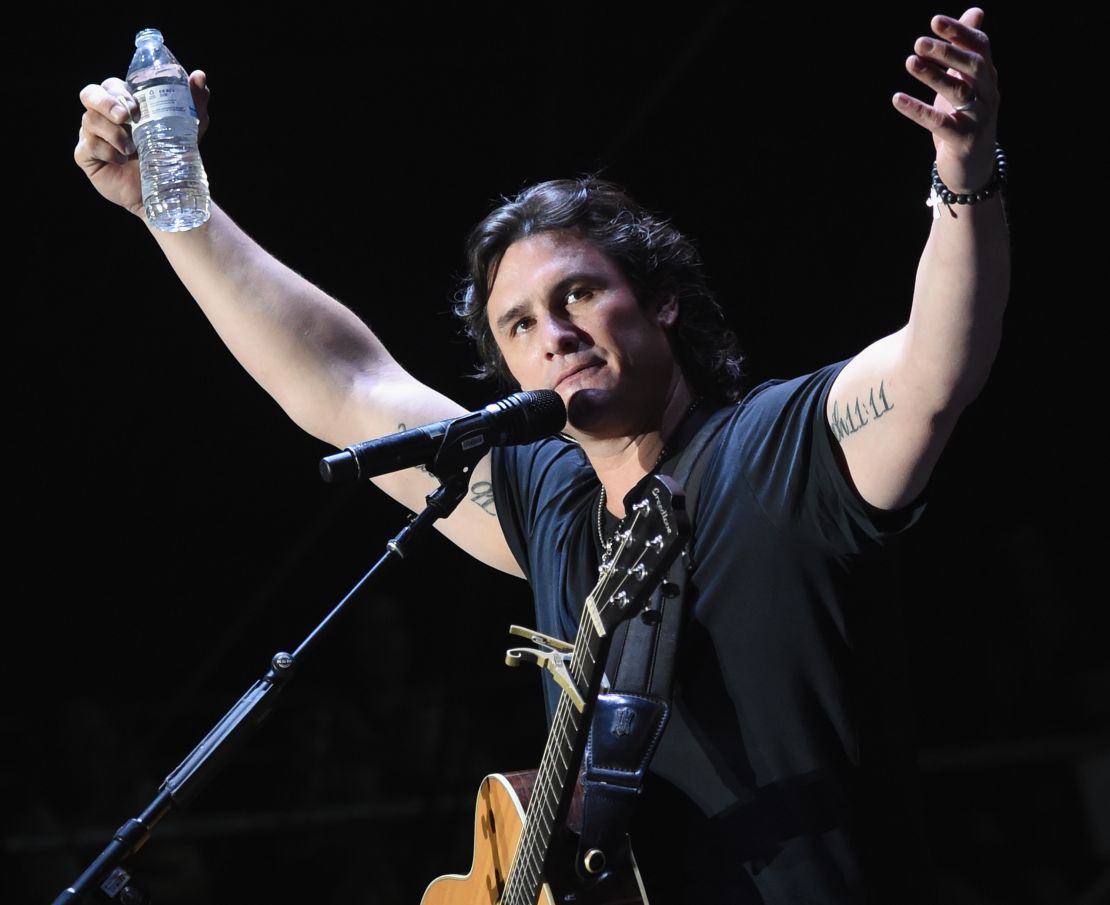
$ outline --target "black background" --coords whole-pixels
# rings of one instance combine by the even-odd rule
[[[114,15],[53,10],[25,32],[13,66],[8,281],[11,312],[8,577],[3,762],[3,902],[48,902],[74,878],[280,650],[293,648],[379,556],[405,512],[371,488],[323,485],[316,464],[331,449],[299,431],[225,351],[138,221],[101,200],[72,161],[83,84],[125,72],[139,28],[157,26],[183,65],[208,71],[213,125],[201,146],[214,197],[266,249],[357,311],[415,376],[475,408],[497,393],[467,378],[473,357],[448,313],[466,231],[498,198],[537,180],[601,170],[695,238],[750,359],[751,380],[792,376],[850,355],[904,323],[930,215],[925,206],[931,139],[891,107],[896,89],[928,97],[902,66],[936,9],[911,2],[878,13],[686,3],[667,10],[632,4],[369,8],[318,3],[262,15],[190,8]],[[1020,20],[1011,9],[987,10],[1004,99],[998,132],[1010,158],[1014,281],[1001,351],[987,389],[965,414],[937,471],[929,512],[906,546],[903,587],[910,686],[905,702],[920,760],[925,836],[948,902],[1088,903],[1105,893],[1110,862],[1107,617],[1085,521],[1096,504],[1097,393],[1084,373],[1099,258],[1082,251],[1075,224],[1099,203],[1097,152],[1079,133],[1082,23]],[[474,796],[483,774],[535,765],[544,739],[538,677],[501,666],[509,623],[531,621],[524,584],[476,565],[436,536],[416,560],[364,595],[291,685],[275,715],[187,810],[170,815],[132,865],[158,903],[415,902],[433,876],[469,867]]]

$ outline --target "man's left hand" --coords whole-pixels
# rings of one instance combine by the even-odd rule
[[[940,178],[950,190],[959,193],[977,192],[991,180],[994,164],[994,149],[999,98],[996,70],[992,61],[989,39],[980,29],[984,16],[983,10],[971,7],[958,20],[939,14],[930,21],[935,37],[919,37],[914,45],[914,52],[906,61],[907,70],[917,79],[937,92],[932,106],[900,91],[891,98],[897,110],[932,133]]]

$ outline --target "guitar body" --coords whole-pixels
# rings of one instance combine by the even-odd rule
[[[478,792],[474,830],[474,853],[470,872],[466,875],[446,875],[431,882],[421,900],[421,905],[495,905],[499,903],[506,879],[524,827],[526,806],[535,776],[534,770],[525,774],[493,774],[485,777]],[[546,883],[540,893],[539,905],[557,905]],[[524,793],[519,795],[514,785]]]
[[[536,770],[502,774],[492,774],[484,778],[478,793],[474,830],[474,852],[470,872],[465,875],[446,875],[431,882],[421,900],[421,905],[501,905],[505,882],[524,827],[526,810],[536,777]],[[562,895],[555,894],[548,882],[543,884],[536,905],[638,905],[648,905],[633,862],[630,871],[623,874],[608,872],[589,884],[573,878],[573,870],[568,870],[564,882],[557,884]],[[581,802],[579,793],[571,806],[570,823],[575,824]],[[568,866],[575,855],[571,851],[565,859]]]

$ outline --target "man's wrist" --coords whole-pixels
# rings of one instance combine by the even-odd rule
[[[990,177],[981,187],[973,191],[957,192],[949,188],[941,179],[937,161],[933,162],[931,178],[931,197],[946,205],[961,204],[975,204],[989,199],[1005,190],[1007,178],[1007,163],[1005,155],[997,141],[994,147],[994,166]]]

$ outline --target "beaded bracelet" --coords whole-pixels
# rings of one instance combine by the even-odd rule
[[[985,187],[974,193],[954,193],[941,181],[936,161],[932,167],[932,194],[946,205],[959,204],[973,204],[992,198],[997,191],[1004,191],[1007,180],[1007,161],[1000,146],[996,141],[995,146],[995,164],[992,177]]]

